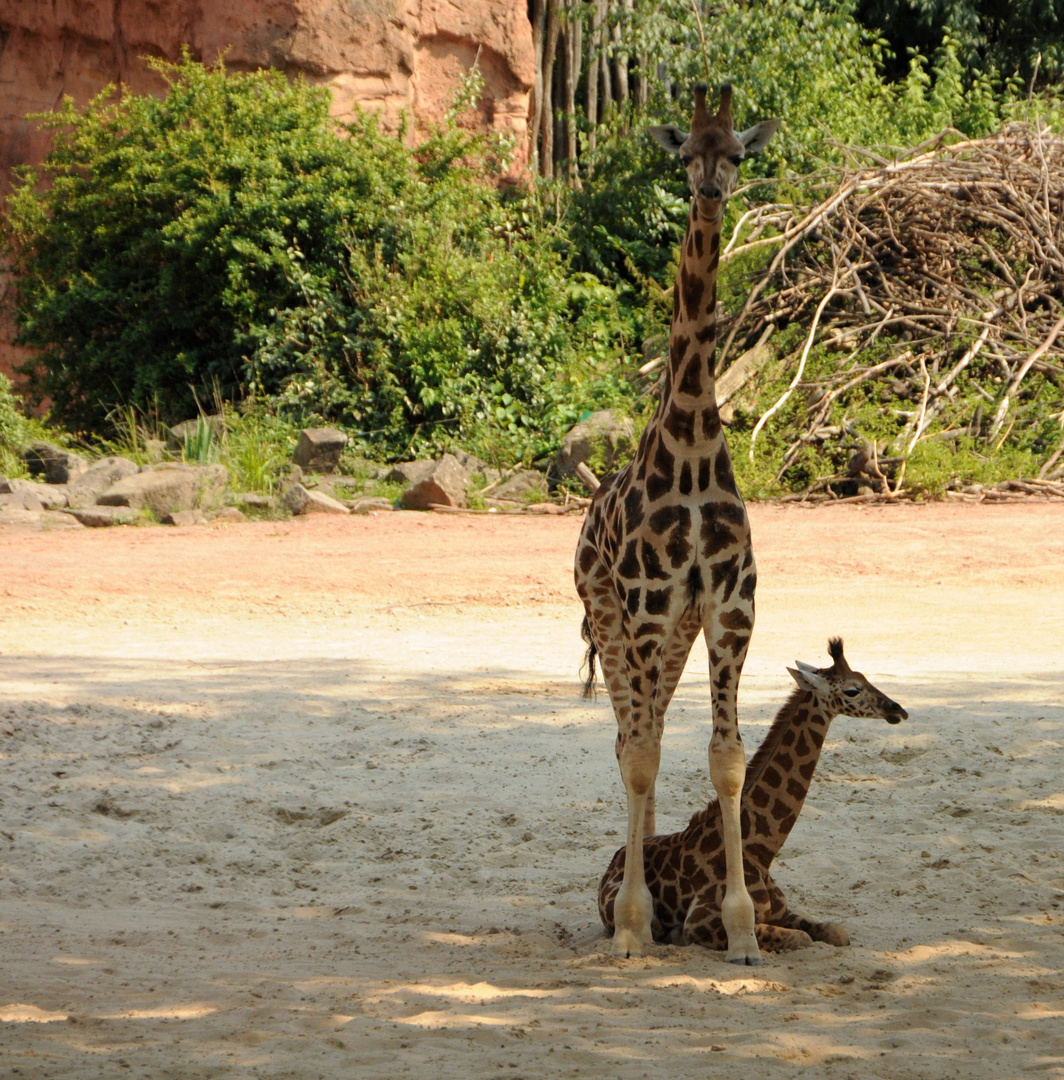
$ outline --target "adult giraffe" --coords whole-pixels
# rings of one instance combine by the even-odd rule
[[[675,289],[669,360],[660,402],[640,441],[633,461],[600,486],[587,515],[576,552],[575,583],[586,609],[584,629],[589,642],[589,689],[598,655],[618,724],[616,752],[629,803],[624,879],[616,898],[613,953],[638,957],[651,941],[652,900],[644,879],[643,838],[654,830],[654,792],[665,713],[696,636],[703,631],[708,649],[713,702],[713,732],[709,749],[710,776],[721,806],[727,868],[722,917],[728,940],[728,962],[760,965],[752,902],[744,881],[739,809],[746,764],[737,720],[736,692],[754,621],[755,570],[746,509],[736,487],[715,399],[716,283],[723,213],[744,156],[764,148],[781,121],[769,119],[740,134],[733,131],[730,85],[724,85],[716,115],[706,112],[706,87],[697,87],[690,135],[671,125],[649,129],[664,149],[678,153],[687,171],[692,200]]]

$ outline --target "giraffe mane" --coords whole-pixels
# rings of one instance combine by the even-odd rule
[[[764,739],[747,765],[745,781],[743,787],[743,795],[756,783],[776,751],[799,706],[809,695],[808,691],[795,687],[773,721]]]
[[[778,712],[762,742],[747,765],[742,794],[746,794],[753,784],[757,782],[777,749],[801,702],[808,696],[808,692],[796,687]],[[705,809],[697,811],[693,814],[687,827],[688,830],[700,828],[708,816],[716,812],[719,805],[719,799],[713,798]]]

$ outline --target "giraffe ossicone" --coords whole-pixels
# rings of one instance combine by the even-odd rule
[[[754,904],[755,932],[759,946],[766,951],[787,951],[807,946],[816,940],[839,946],[849,945],[848,933],[836,922],[819,922],[789,908],[783,893],[771,877],[770,867],[796,821],[807,795],[831,721],[838,715],[879,718],[895,724],[908,717],[906,711],[847,664],[840,638],[828,643],[833,665],[823,670],[799,662],[790,672],[797,684],[750,763],[741,799],[741,818],[745,860],[745,879]],[[720,805],[713,800],[706,809],[695,814],[686,829],[674,834],[648,837],[643,844],[644,872],[653,907],[652,931],[655,941],[723,949],[726,944],[722,908],[725,880]],[[599,912],[606,930],[614,932],[616,899],[623,880],[626,856],[624,847],[616,853],[599,885]]]
[[[744,878],[738,803],[747,767],[736,713],[736,693],[754,622],[755,568],[746,509],[736,486],[715,397],[716,283],[724,205],[734,189],[742,159],[765,146],[781,121],[770,119],[736,135],[732,125],[731,86],[723,86],[716,114],[707,112],[705,87],[697,87],[690,133],[669,126],[650,129],[659,144],[679,155],[686,169],[692,199],[675,287],[667,366],[660,401],[641,438],[633,460],[595,491],[576,551],[575,584],[585,606],[584,632],[589,644],[589,687],[597,657],[618,723],[616,753],[628,800],[627,849],[630,855],[615,901],[614,954],[638,957],[652,940],[653,904],[643,876],[643,836],[654,833],[654,793],[665,714],[695,638],[702,633],[707,644],[713,704],[713,730],[709,750],[710,778],[720,800],[727,868],[723,915],[730,962],[755,965],[761,962],[754,930],[754,909]]]

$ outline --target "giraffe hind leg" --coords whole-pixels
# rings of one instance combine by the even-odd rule
[[[847,931],[841,924],[834,922],[820,922],[812,919],[798,912],[788,911],[780,925],[804,933],[814,941],[821,941],[837,947],[844,947],[850,945],[850,939]]]

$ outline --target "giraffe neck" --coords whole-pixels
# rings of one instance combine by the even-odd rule
[[[696,202],[692,199],[680,263],[674,287],[674,304],[669,343],[669,362],[658,414],[665,429],[676,443],[673,451],[682,454],[693,451],[704,457],[707,445],[720,441],[721,432],[715,394],[716,304],[722,214],[713,222],[700,216]]]
[[[765,739],[749,763],[742,796],[744,816],[749,815],[749,827],[745,845],[750,858],[767,868],[784,843],[795,823],[809,789],[829,726],[834,714],[825,709],[811,692],[796,689],[777,715]]]

